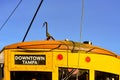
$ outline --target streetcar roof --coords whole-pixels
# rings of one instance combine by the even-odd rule
[[[69,41],[59,40],[39,40],[41,41],[36,41],[22,42],[17,43],[6,46],[5,46],[3,50],[6,49],[53,49],[68,50],[74,50],[72,49],[80,51],[91,52],[99,54],[108,55],[112,56],[119,57],[118,55],[110,51],[103,48],[88,44],[86,44],[78,42]]]

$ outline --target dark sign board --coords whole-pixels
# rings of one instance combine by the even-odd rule
[[[15,64],[26,65],[46,65],[46,56],[44,55],[16,55],[14,56]]]

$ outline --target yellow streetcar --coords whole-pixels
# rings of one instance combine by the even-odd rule
[[[88,42],[87,41],[82,43],[68,40],[55,40],[48,32],[47,27],[48,25],[46,21],[43,25],[43,26],[46,25],[46,32],[47,40],[34,41],[24,42],[24,41],[31,26],[40,7],[43,1],[44,0],[41,0],[41,1],[34,15],[27,31],[23,39],[23,42],[12,44],[4,47],[0,53],[0,80],[120,80],[120,56],[112,52],[102,48],[95,46]],[[84,5],[82,7],[82,13],[81,22],[83,22],[83,13]],[[82,4],[84,4],[84,2],[83,0],[82,0]],[[16,9],[15,7],[14,11]],[[82,29],[82,24],[81,27]]]
[[[112,52],[96,46],[94,46],[88,42],[83,42],[83,43],[65,40],[43,40],[39,41],[23,42],[9,45],[3,48],[3,49],[0,54],[0,61],[1,65],[0,70],[0,80],[46,80],[120,80],[120,60],[118,55]]]

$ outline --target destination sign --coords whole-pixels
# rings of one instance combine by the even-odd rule
[[[46,65],[46,56],[44,55],[16,55],[14,56],[15,64],[31,65]]]

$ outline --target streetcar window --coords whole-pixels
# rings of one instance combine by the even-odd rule
[[[95,71],[95,80],[119,80],[119,75],[114,74],[105,72],[97,71]]]
[[[3,68],[4,70],[4,65],[2,64],[0,64],[0,80],[2,80],[4,77],[4,71]]]
[[[63,80],[61,79],[66,80],[89,80],[89,71],[87,70],[82,69],[70,68],[59,68],[59,80]]]
[[[39,72],[25,71],[12,71],[11,74],[11,80],[52,80],[52,72]]]

